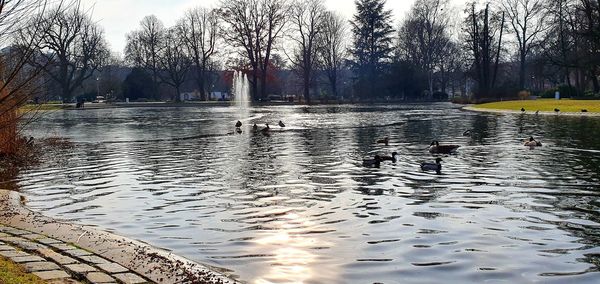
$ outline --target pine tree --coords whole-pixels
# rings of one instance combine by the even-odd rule
[[[355,88],[361,98],[373,97],[381,94],[380,83],[392,51],[392,37],[394,31],[391,24],[392,20],[392,14],[391,10],[385,10],[385,0],[355,0],[357,11],[351,22],[354,45],[351,50],[353,57],[353,67],[357,81],[356,82]]]

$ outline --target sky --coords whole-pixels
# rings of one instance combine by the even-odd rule
[[[82,0],[84,7],[91,10],[92,18],[96,21],[104,28],[106,37],[112,51],[121,55],[125,46],[125,35],[131,31],[137,29],[142,18],[148,15],[156,15],[167,27],[173,25],[183,14],[187,9],[199,6],[210,8],[218,6],[219,0]],[[354,0],[324,0],[325,5],[329,10],[333,10],[350,19],[355,11]],[[415,0],[387,0],[387,8],[392,10],[394,15],[395,21],[394,26],[396,26],[410,8]],[[464,4],[466,0],[450,0],[454,6],[459,6]]]

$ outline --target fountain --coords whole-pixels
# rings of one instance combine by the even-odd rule
[[[235,106],[239,108],[241,113],[246,112],[249,106],[250,100],[249,96],[250,98],[249,82],[246,76],[243,72],[239,71],[235,71],[233,78],[232,94],[234,95],[234,100]]]

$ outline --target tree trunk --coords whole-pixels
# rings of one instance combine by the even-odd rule
[[[197,67],[199,68],[197,71],[197,83],[200,94],[200,97],[201,101],[206,101],[207,99],[206,89],[205,85],[204,74],[205,74],[204,67]]]
[[[264,100],[267,98],[267,67],[265,66],[264,70],[262,70],[260,78],[261,79],[260,90],[261,90],[260,97],[263,101]]]
[[[590,72],[590,76],[592,80],[594,93],[596,94],[600,93],[600,84],[597,77],[595,73],[595,67],[593,67]]]
[[[519,80],[519,84],[520,90],[525,90],[526,88],[526,83],[525,85],[526,78],[525,77],[526,69],[526,60],[524,52],[525,51],[521,51],[520,60]]]
[[[257,101],[259,97],[258,86],[258,70],[257,66],[253,66],[252,79],[252,97],[253,97],[255,101]]]
[[[303,91],[304,99],[305,97],[305,102],[309,105],[311,100],[310,95],[310,87],[311,89],[310,82],[310,71],[305,69],[304,74]]]

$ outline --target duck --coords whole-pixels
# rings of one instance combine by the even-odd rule
[[[235,125],[236,128],[240,128],[242,126],[242,122],[241,121],[237,121],[237,123]]]
[[[379,168],[382,160],[380,156],[375,154],[374,159],[364,159],[363,162],[363,166],[373,168],[371,167],[378,168]]]
[[[554,112],[558,114],[560,111],[560,109],[556,108],[555,107]]]
[[[382,156],[380,157],[381,161],[392,161],[394,164],[397,160],[396,157],[398,154],[397,152],[393,152],[391,156]]]
[[[582,109],[581,111],[582,113],[586,113],[589,111],[586,109]]]
[[[283,128],[284,127],[286,127],[284,123],[280,120],[278,124],[279,126]]]
[[[456,150],[461,146],[457,145],[440,145],[438,141],[434,141],[430,144],[429,151],[430,153],[435,154],[450,154],[456,152]]]
[[[463,132],[463,136],[470,136],[472,135],[472,131],[469,129]]]
[[[261,130],[262,133],[264,134],[268,134],[270,130],[269,124],[267,123],[266,122],[266,127],[262,129]]]
[[[435,171],[439,174],[441,174],[442,167],[441,162],[444,161],[440,158],[435,159],[435,163],[422,163],[420,166],[422,171]]]
[[[537,141],[532,137],[529,138],[529,139],[525,141],[524,146],[533,147],[537,147],[542,146],[542,143],[538,141]]]
[[[258,131],[258,127],[256,123],[255,122],[252,128],[253,131],[256,132]]]
[[[389,137],[385,137],[385,138],[377,140],[377,143],[380,144],[385,144],[387,147],[389,144]]]
[[[526,111],[525,108],[522,107],[521,110],[521,112],[525,112]]]

